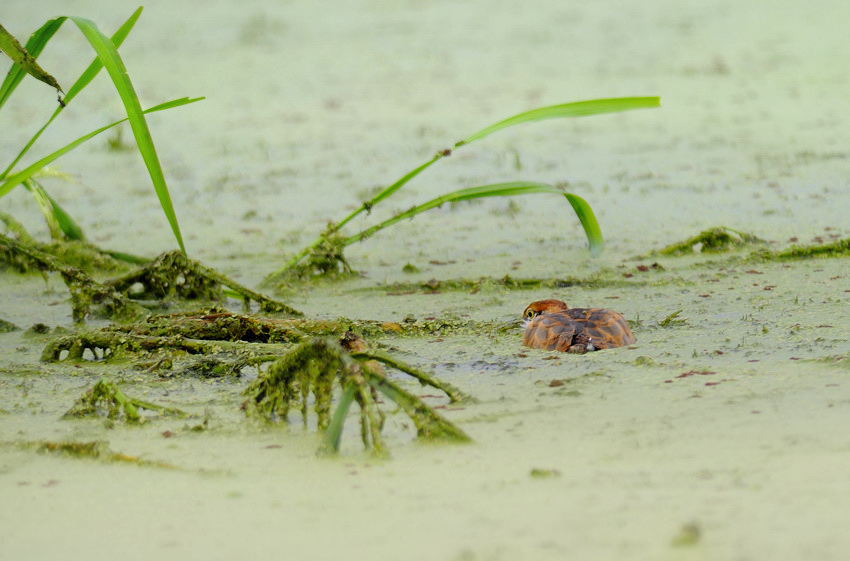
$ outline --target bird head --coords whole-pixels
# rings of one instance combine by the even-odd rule
[[[546,299],[531,303],[524,311],[522,317],[524,323],[526,324],[541,314],[561,312],[565,311],[569,308],[565,302],[553,299]]]

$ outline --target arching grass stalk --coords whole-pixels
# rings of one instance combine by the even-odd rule
[[[0,185],[0,197],[5,195],[18,185],[29,179],[39,171],[63,155],[71,151],[88,140],[128,120],[128,118],[124,118],[97,129],[79,138],[32,164],[26,168],[10,176],[5,177]],[[198,101],[204,98],[182,98],[161,104],[143,111],[145,114],[177,107]]]
[[[0,26],[0,47],[8,43],[12,58],[15,63],[0,87],[0,108],[7,101],[27,72],[61,90],[49,74],[44,73],[52,82],[39,75],[41,70],[35,63],[36,58],[65,21],[70,19],[79,29],[98,56],[81,75],[69,90],[45,125],[40,128],[0,176],[0,198],[20,183],[24,183],[43,167],[92,137],[124,121],[129,121],[140,153],[144,161],[161,205],[181,249],[185,254],[185,249],[176,216],[151,135],[143,114],[175,107],[203,99],[199,98],[192,99],[184,98],[166,103],[147,110],[142,110],[138,97],[117,49],[128,35],[141,13],[139,7],[111,38],[106,37],[93,22],[85,18],[70,16],[63,16],[49,20],[32,35],[24,49]],[[46,129],[72,99],[89,84],[103,67],[107,70],[124,105],[127,117],[82,137],[18,173],[12,174],[14,168]]]
[[[10,164],[0,175],[0,179],[5,178],[32,146],[46,129],[75,97],[81,91],[92,81],[104,66],[99,58],[95,58],[92,62],[74,83],[46,123],[38,130]],[[48,21],[31,36],[25,47],[33,61],[39,56],[46,45],[62,25],[67,18],[59,17]],[[0,88],[0,108],[7,101],[27,72],[32,73],[32,69],[14,64]],[[111,41],[116,49],[121,46],[141,14],[141,7],[111,36]]]
[[[453,148],[439,151],[428,161],[409,172],[368,201],[363,202],[359,207],[316,239],[288,261],[284,266],[270,276],[266,281],[285,274],[318,248],[337,235],[347,223],[363,212],[369,212],[379,203],[388,198],[419,174],[441,159],[451,155],[453,151],[505,128],[529,122],[558,118],[585,116],[661,106],[659,97],[625,97],[582,101],[539,108],[518,114],[491,125],[455,143]],[[556,192],[564,195],[574,208],[584,228],[592,255],[599,255],[604,244],[601,231],[589,205],[579,197],[561,191],[552,186],[529,182],[518,182],[482,186],[456,191],[430,201],[353,236],[343,239],[343,245],[347,246],[397,222],[448,202],[495,196],[509,196],[523,194]]]
[[[473,200],[479,198],[508,196],[532,194],[562,194],[572,206],[580,220],[589,242],[591,255],[597,256],[602,251],[604,242],[601,230],[589,205],[582,198],[564,191],[552,185],[532,182],[510,182],[480,186],[458,190],[438,197],[408,210],[343,240],[344,247],[363,240],[377,232],[402,220],[411,218],[426,211],[440,206],[445,203]]]
[[[23,184],[32,194],[44,216],[53,239],[62,239],[63,236],[70,240],[84,240],[84,235],[81,228],[76,222],[49,194],[37,180],[31,178],[24,181]]]

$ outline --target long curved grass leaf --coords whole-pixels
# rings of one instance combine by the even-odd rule
[[[107,130],[128,120],[124,118],[89,133],[79,138],[60,149],[43,158],[17,173],[8,177],[0,186],[0,197],[4,196],[19,184],[28,179],[38,171],[63,155],[69,152],[88,140]],[[202,100],[202,98],[183,98],[164,103],[148,109],[144,111],[145,114],[172,108]]]
[[[627,97],[592,100],[568,103],[540,108],[518,114],[498,122],[477,132],[454,145],[455,149],[505,128],[523,123],[555,118],[574,117],[623,111],[642,108],[660,107],[660,97]],[[384,189],[374,198],[364,203],[336,225],[333,231],[339,231],[342,226],[364,211],[369,212],[374,205],[389,197],[408,182],[437,161],[452,154],[452,150],[441,150],[430,160],[409,172],[397,181]],[[601,231],[589,206],[581,199],[573,195],[565,194],[580,219],[589,240],[591,255],[595,256],[601,253],[603,244]],[[281,274],[293,267],[324,241],[324,236],[320,236],[290,259],[269,278]],[[360,240],[390,224],[383,223],[349,238],[349,243]],[[393,223],[404,218],[392,219]]]
[[[455,149],[508,127],[524,123],[548,119],[585,116],[644,108],[660,107],[660,97],[625,97],[623,98],[610,98],[575,102],[539,108],[515,115],[485,128],[456,143]],[[363,211],[370,211],[373,206],[387,198],[420,173],[442,158],[451,155],[451,150],[441,150],[431,160],[413,170],[391,185],[387,187],[371,200],[364,203],[338,224],[337,230]],[[320,243],[321,239],[317,239],[315,243]]]
[[[50,194],[39,185],[53,208],[53,214],[63,234],[70,240],[82,241],[86,238],[80,226]]]
[[[46,129],[74,97],[92,81],[103,67],[99,58],[95,57],[93,61],[69,89],[60,105],[44,125],[34,135],[0,176],[0,180],[4,179],[23,157]],[[39,55],[44,46],[61,26],[67,18],[63,16],[49,21],[37,31],[33,35],[27,44],[27,48],[35,58]],[[142,11],[140,6],[112,36],[112,42],[117,49],[126,38],[138,19]],[[16,83],[11,84],[9,94],[13,91],[24,74],[20,73]]]
[[[589,242],[591,254],[595,256],[600,254],[604,245],[604,241],[601,230],[590,206],[581,198],[551,185],[533,182],[508,182],[461,189],[438,197],[408,210],[345,239],[344,244],[346,246],[364,239],[385,228],[405,219],[409,219],[428,210],[438,207],[446,203],[464,201],[488,197],[497,197],[534,194],[558,194],[564,196],[571,205],[578,216]]]
[[[94,49],[110,76],[122,100],[141,155],[147,168],[162,208],[170,224],[181,250],[185,255],[185,248],[176,215],[154,144],[137,95],[130,79],[126,68],[113,43],[97,27],[91,20],[75,16],[69,17],[79,28]]]
[[[42,213],[44,217],[50,233],[51,239],[57,240],[62,238],[62,230],[55,215],[53,207],[43,187],[33,179],[29,179],[23,182],[24,187],[29,190]]]
[[[78,93],[92,81],[103,67],[103,63],[99,55],[92,62],[68,91],[64,100],[67,104]],[[120,47],[136,23],[142,13],[143,7],[139,7],[116,31],[110,39],[116,50]]]
[[[582,225],[589,242],[589,250],[592,257],[597,257],[601,254],[604,247],[604,241],[600,227],[592,210],[588,203],[583,199],[576,195],[568,193],[563,194],[573,208]]]
[[[117,260],[136,265],[146,265],[152,261],[150,258],[142,257],[122,252],[107,250],[102,251]],[[242,295],[237,293],[236,298],[242,298]]]
[[[505,128],[524,123],[548,119],[585,116],[644,108],[660,107],[660,97],[627,97],[617,98],[599,99],[562,104],[535,109],[515,115],[485,128],[456,143],[457,147],[473,142]]]
[[[7,54],[18,67],[35,78],[49,85],[58,91],[62,91],[62,89],[54,77],[40,67],[31,53],[20,44],[21,43],[0,24],[0,50]]]
[[[57,201],[55,201],[41,184],[33,178],[29,178],[23,182],[24,186],[31,192],[45,217],[52,239],[61,239],[63,236],[70,240],[84,240],[85,237],[81,228],[77,222],[71,217]]]

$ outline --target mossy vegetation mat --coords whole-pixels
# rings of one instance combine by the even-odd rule
[[[739,231],[726,227],[714,227],[682,241],[673,243],[650,255],[680,256],[698,254],[720,254],[744,250],[750,250],[750,259],[767,261],[771,260],[786,261],[822,257],[850,257],[850,238],[838,239],[827,241],[820,239],[815,243],[808,245],[796,245],[780,250],[769,250],[770,242],[760,238],[753,234]]]
[[[26,450],[32,450],[38,453],[87,460],[95,460],[106,463],[121,463],[149,467],[169,469],[181,469],[176,466],[164,462],[152,461],[111,450],[107,441],[27,441],[25,442],[4,442],[0,445]]]
[[[132,369],[157,380],[178,376],[194,376],[203,378],[240,377],[246,367],[254,367],[260,375],[245,392],[249,399],[241,404],[245,412],[269,422],[287,422],[291,403],[299,405],[306,425],[308,396],[313,394],[319,429],[326,433],[323,450],[338,452],[345,416],[353,399],[361,407],[361,429],[364,445],[378,455],[387,455],[387,449],[379,433],[386,415],[378,406],[377,391],[406,412],[416,427],[419,437],[431,440],[469,441],[463,431],[436,413],[419,398],[386,376],[386,369],[404,373],[424,385],[445,393],[451,403],[469,402],[471,398],[458,388],[369,345],[351,329],[357,329],[370,334],[447,334],[461,326],[447,322],[410,322],[402,324],[342,320],[271,319],[237,314],[218,307],[199,312],[152,316],[138,322],[56,336],[48,341],[42,353],[42,362],[80,365],[86,363]],[[64,417],[103,416],[132,423],[142,422],[140,408],[161,415],[186,416],[181,410],[138,399],[126,394],[114,383],[101,379],[83,394]],[[335,387],[343,393],[332,424],[329,413]]]
[[[94,379],[65,410],[64,419],[92,418],[130,425],[192,415],[192,407],[137,396],[133,389],[177,379],[232,380],[242,387],[221,404],[268,425],[287,424],[292,408],[301,412],[301,425],[314,426],[323,434],[320,450],[333,453],[340,451],[342,431],[351,403],[358,403],[361,440],[365,448],[380,456],[389,451],[381,431],[388,414],[384,399],[411,421],[419,438],[430,440],[469,441],[469,435],[398,381],[402,375],[437,390],[452,407],[474,404],[470,394],[393,355],[391,349],[403,339],[445,341],[452,336],[471,341],[498,341],[520,336],[519,321],[502,317],[487,322],[451,314],[389,320],[344,318],[314,319],[299,317],[300,312],[246,289],[242,304],[260,301],[255,311],[276,316],[242,314],[219,305],[169,314],[153,313],[166,302],[195,306],[200,302],[226,302],[221,286],[227,278],[177,253],[168,253],[118,278],[99,282],[44,251],[4,238],[0,240],[10,253],[28,258],[42,271],[59,273],[67,283],[79,283],[78,296],[70,301],[74,317],[86,321],[94,310],[106,310],[114,321],[129,318],[115,312],[123,306],[138,311],[135,321],[118,321],[107,327],[58,331],[46,338],[49,328],[27,330],[29,341],[42,344],[41,361],[63,369],[83,367]],[[740,268],[757,262],[784,270],[788,260],[844,256],[846,241],[774,252],[763,249],[763,243],[743,234],[735,239],[751,240],[754,245],[730,243],[722,250],[693,252],[694,239],[706,240],[706,232],[675,245],[691,252],[666,252],[601,270],[585,278],[517,279],[511,276],[473,280],[451,279],[389,284],[349,290],[375,300],[405,294],[457,294],[470,301],[496,294],[579,291],[590,294],[633,295],[642,290],[667,290],[672,287],[691,292],[705,286],[712,287],[695,295],[707,304],[720,295],[713,284],[712,271],[721,276],[762,275],[762,270]],[[665,332],[689,332],[702,314],[693,304],[673,302],[653,314],[640,311],[629,318],[641,342]],[[643,354],[628,360],[637,368],[686,368],[686,372],[714,372],[699,362],[700,352],[693,351],[694,365]],[[758,290],[776,292],[776,285],[757,283],[745,293],[751,296]],[[526,351],[509,360],[517,368],[530,357]],[[570,378],[553,378],[547,387],[568,386]],[[829,355],[830,364],[844,364],[845,355]],[[767,337],[775,327],[765,323],[760,330]],[[348,292],[343,282],[334,291]],[[746,336],[737,347],[747,348]],[[558,364],[567,359],[553,355]],[[121,380],[134,380],[130,388]]]
[[[163,302],[223,300],[225,288],[241,299],[248,309],[252,301],[257,303],[260,311],[283,313],[292,316],[302,316],[300,312],[283,303],[256,292],[197,262],[189,259],[179,251],[165,253],[127,274],[101,283],[95,280],[85,271],[64,261],[62,251],[57,254],[31,244],[15,240],[0,233],[0,246],[9,263],[25,263],[24,271],[37,270],[45,274],[49,272],[59,273],[71,293],[73,320],[81,324],[89,315],[96,314],[103,318],[118,321],[131,321],[152,314],[140,301],[147,301],[153,307],[160,307]],[[74,242],[60,242],[57,246],[64,246]]]

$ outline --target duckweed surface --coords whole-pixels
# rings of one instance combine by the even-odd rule
[[[361,229],[452,189],[518,179],[567,185],[593,207],[608,242],[601,258],[589,259],[580,225],[565,205],[533,198],[448,205],[346,248],[347,264],[360,274],[337,282],[294,282],[275,295],[313,322],[346,320],[379,327],[370,341],[395,358],[432,373],[478,400],[459,404],[404,377],[393,378],[475,441],[462,447],[416,442],[416,426],[402,413],[388,414],[381,434],[392,457],[380,461],[363,451],[353,406],[337,459],[317,457],[316,417],[293,414],[288,429],[247,419],[239,406],[258,369],[238,364],[221,377],[178,370],[167,356],[41,362],[48,341],[74,334],[69,293],[57,275],[0,273],[0,319],[19,328],[0,333],[0,559],[124,557],[170,559],[290,556],[428,560],[741,558],[843,560],[850,547],[848,506],[850,329],[847,319],[850,170],[847,148],[847,2],[812,11],[809,2],[716,1],[709,5],[661,2],[495,4],[491,2],[348,2],[331,12],[316,2],[207,3],[152,0],[121,51],[146,106],[180,95],[206,95],[207,101],[149,118],[191,258],[252,289],[327,226],[429,155],[498,118],[534,107],[596,97],[660,94],[663,109],[523,126],[494,136],[434,166],[352,227]],[[44,186],[81,225],[91,243],[112,251],[155,257],[175,244],[136,153],[110,149],[106,139],[80,148],[57,162],[75,181],[44,177]],[[637,345],[575,357],[522,348],[518,315],[530,301],[550,297],[618,310],[631,321]],[[93,18],[108,35],[138,6],[132,2],[9,2],[1,24],[23,39],[52,16],[69,13]],[[1,112],[0,152],[14,154],[55,106],[55,92],[28,79]],[[121,115],[120,103],[105,83],[76,99],[43,142],[57,146]],[[185,418],[139,408],[138,424],[103,415],[61,418],[101,378],[134,399],[187,413]],[[38,60],[65,87],[92,58],[83,40],[65,28]],[[658,251],[720,225],[768,242],[723,252],[662,255]],[[40,213],[23,189],[15,189],[0,205],[42,244],[48,240]],[[227,310],[242,311],[242,299],[224,301]],[[791,248],[832,247],[799,255]],[[88,329],[107,325],[88,317]]]

